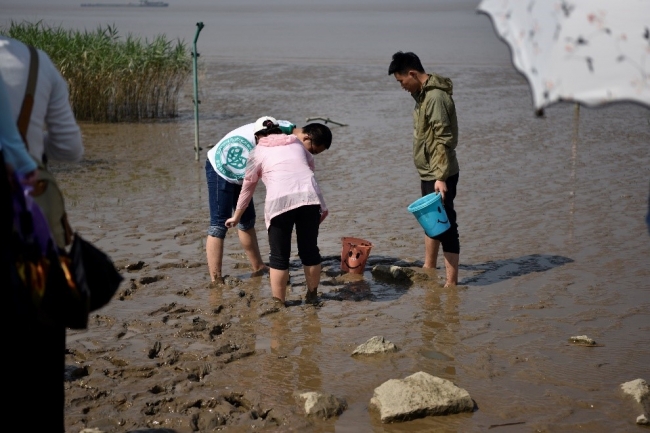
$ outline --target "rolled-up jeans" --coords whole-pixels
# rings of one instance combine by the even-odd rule
[[[225,225],[226,220],[232,216],[236,206],[242,187],[241,185],[234,184],[227,181],[216,173],[209,160],[206,160],[205,170],[208,189],[209,206],[210,214],[210,224],[207,234],[216,238],[224,239],[228,229]],[[237,227],[240,230],[247,230],[254,227],[256,217],[253,200],[252,199],[244,212]]]

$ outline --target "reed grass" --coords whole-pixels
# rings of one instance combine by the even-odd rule
[[[61,27],[46,26],[40,21],[35,23],[25,22],[18,23],[12,21],[8,28],[1,28],[0,33],[36,47],[46,52],[68,83],[72,108],[77,119],[101,122],[137,121],[144,119],[176,117],[179,91],[192,70],[191,54],[182,40],[174,42],[167,40],[166,35],[158,35],[152,40],[137,38],[129,35],[121,39],[115,26],[98,27],[95,31],[66,30]]]

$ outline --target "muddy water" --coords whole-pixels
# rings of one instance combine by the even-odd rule
[[[110,125],[82,124],[87,156],[81,164],[53,164],[66,194],[71,221],[78,231],[110,254],[127,277],[115,299],[93,317],[87,331],[68,332],[68,369],[86,366],[88,375],[66,382],[66,424],[70,432],[86,426],[121,432],[146,427],[169,427],[179,432],[206,431],[222,423],[230,431],[248,431],[253,425],[279,431],[394,432],[437,431],[462,432],[483,431],[496,424],[524,423],[494,431],[610,432],[631,430],[641,410],[617,390],[620,383],[649,375],[650,237],[644,224],[650,176],[650,111],[633,105],[619,105],[597,110],[581,109],[577,123],[573,105],[548,108],[545,119],[533,118],[527,83],[509,67],[439,67],[434,71],[453,78],[461,134],[458,152],[461,168],[457,205],[461,238],[461,287],[446,290],[436,282],[398,286],[375,280],[368,270],[363,276],[337,274],[342,236],[362,237],[374,243],[369,264],[405,261],[417,266],[423,254],[422,231],[405,207],[418,197],[418,181],[410,155],[410,100],[385,73],[385,65],[262,65],[205,61],[201,77],[201,160],[194,161],[194,127],[189,85],[182,97],[181,118],[162,123]],[[349,126],[333,126],[333,147],[316,158],[316,174],[331,211],[318,238],[325,261],[320,308],[303,305],[304,279],[296,261],[291,272],[290,308],[268,315],[270,289],[267,277],[252,278],[234,232],[227,236],[224,272],[232,277],[224,288],[210,289],[204,253],[208,214],[204,169],[206,148],[229,130],[267,114],[302,124],[307,116],[328,116]],[[390,378],[403,378],[419,370],[443,377],[468,390],[478,407],[475,413],[425,419],[385,426],[368,406],[374,388]],[[294,400],[293,391],[325,391],[346,399],[349,407],[340,417],[325,421],[304,420]],[[350,356],[356,346],[379,334],[401,348],[396,354],[359,360]],[[593,348],[569,346],[568,337],[586,334],[601,344]],[[243,413],[219,417],[223,395]],[[257,224],[263,257],[270,252],[262,223]],[[253,402],[266,419],[251,420]],[[254,198],[261,208],[265,189],[259,187]],[[144,261],[142,269],[127,271],[122,267]]]

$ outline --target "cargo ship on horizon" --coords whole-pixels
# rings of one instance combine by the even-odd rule
[[[84,7],[166,7],[170,4],[162,1],[158,1],[140,0],[139,3],[128,3],[124,4],[116,3],[82,3],[81,6]]]

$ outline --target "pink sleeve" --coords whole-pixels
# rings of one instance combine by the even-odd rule
[[[316,165],[314,163],[314,155],[308,152],[307,151],[307,149],[304,151],[308,153],[307,154],[307,163],[311,169],[313,172],[316,167]]]
[[[316,169],[315,168],[314,156],[301,144],[306,155],[308,165],[312,172]]]
[[[323,212],[328,210],[328,209],[321,191],[317,184],[316,185],[316,191],[319,198],[321,211]]]
[[[236,209],[246,209],[248,206],[251,200],[257,184],[257,180],[253,181],[246,177],[244,180],[237,204]]]
[[[255,153],[255,148],[249,153],[244,180],[237,204],[236,209],[246,209],[250,202],[261,174],[261,166],[257,160]]]

